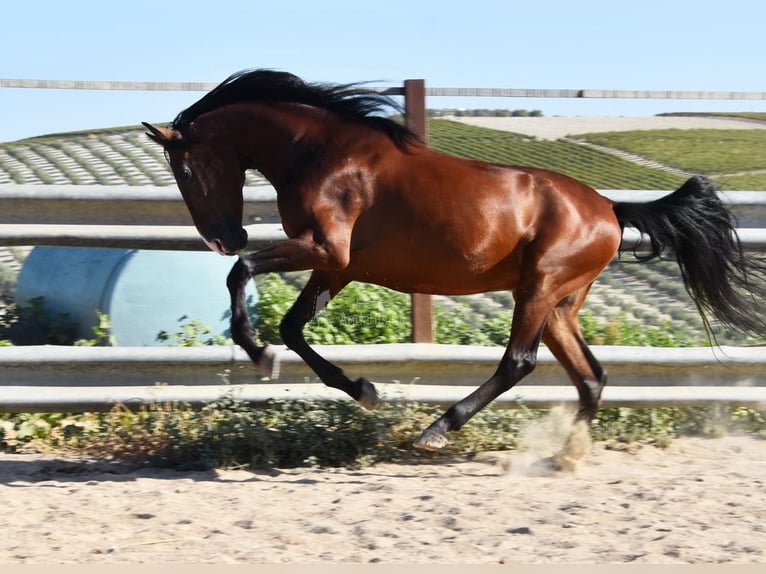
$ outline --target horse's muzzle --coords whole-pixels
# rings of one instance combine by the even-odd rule
[[[239,232],[234,237],[224,238],[223,236],[210,239],[204,238],[205,242],[211,250],[221,255],[228,256],[236,255],[246,247],[248,238],[247,230],[240,228]]]

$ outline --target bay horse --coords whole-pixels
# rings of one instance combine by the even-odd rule
[[[226,281],[231,297],[231,336],[258,366],[270,372],[276,358],[272,346],[257,346],[245,302],[245,288],[250,278],[261,273],[312,270],[309,280],[279,326],[282,338],[328,386],[341,390],[367,408],[378,405],[376,387],[364,377],[352,380],[308,345],[302,332],[304,325],[351,281],[373,283],[403,292],[457,295],[510,289],[516,299],[508,345],[493,376],[436,420],[414,441],[417,447],[436,450],[447,444],[447,432],[460,429],[471,417],[534,370],[541,339],[564,368],[579,393],[578,419],[588,425],[596,413],[607,376],[581,336],[577,316],[593,282],[619,251],[624,226],[633,226],[648,237],[652,247],[643,261],[671,252],[678,261],[681,276],[708,329],[711,318],[748,333],[766,334],[763,305],[766,265],[745,255],[736,236],[734,219],[709,180],[695,176],[670,195],[645,203],[614,202],[582,182],[554,171],[468,160],[436,152],[389,115],[402,109],[393,99],[355,84],[313,84],[288,73],[270,70],[245,70],[234,74],[181,113],[166,128],[145,123],[148,137],[162,146],[197,230],[210,248],[221,255],[240,255]],[[242,254],[248,239],[242,224],[245,170],[256,169],[272,183],[287,239],[257,252]]]

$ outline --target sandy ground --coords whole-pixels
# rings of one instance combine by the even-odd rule
[[[732,437],[719,439],[680,439],[664,450],[646,446],[631,455],[596,444],[575,473],[536,477],[530,470],[531,453],[497,453],[434,465],[380,465],[364,469],[181,472],[155,469],[133,470],[95,462],[56,459],[38,455],[0,455],[0,563],[290,563],[561,563],[766,563],[766,442],[754,438]]]
[[[702,117],[652,116],[654,117],[504,117],[450,117],[449,119],[472,125],[506,131],[510,131],[536,137],[540,139],[554,140],[571,135],[599,132],[666,129],[766,129],[766,122],[743,119]]]

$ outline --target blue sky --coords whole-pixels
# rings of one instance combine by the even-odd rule
[[[375,85],[397,85],[407,78],[424,78],[430,87],[494,87],[527,88],[766,91],[763,62],[766,58],[766,3],[761,0],[560,0],[475,0],[468,2],[417,0],[364,1],[316,0],[225,0],[205,1],[114,0],[109,2],[10,0],[3,2],[0,32],[0,78],[144,81],[219,81],[238,69],[258,67],[286,70],[312,81],[334,82],[373,81]],[[112,92],[0,88],[0,142],[63,131],[167,121],[202,95],[194,92]],[[545,115],[651,115],[662,111],[766,110],[766,102],[472,99],[430,98],[428,107],[473,107],[541,109]]]

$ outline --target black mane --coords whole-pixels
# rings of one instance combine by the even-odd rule
[[[241,71],[233,74],[191,106],[179,113],[172,123],[172,128],[181,129],[203,114],[225,105],[244,102],[279,103],[299,103],[327,109],[352,120],[359,121],[385,132],[400,146],[419,140],[418,136],[405,126],[379,114],[392,111],[402,113],[402,107],[389,97],[374,91],[359,88],[357,84],[309,84],[293,74],[271,70],[258,69]]]

